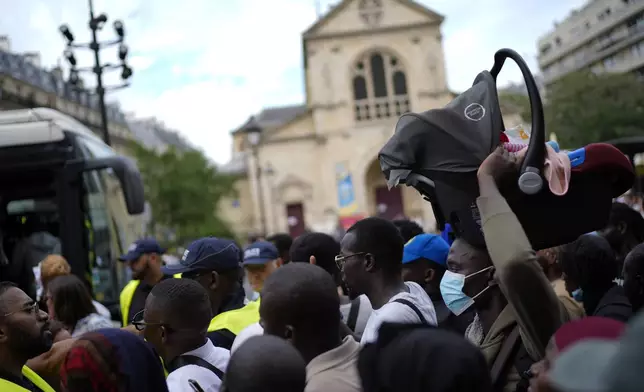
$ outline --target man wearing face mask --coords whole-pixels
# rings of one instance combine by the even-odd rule
[[[498,189],[497,181],[505,175],[515,173],[520,166],[515,157],[500,147],[487,157],[478,170],[478,178],[480,193],[477,202],[487,249],[481,249],[473,246],[461,238],[457,238],[452,245],[447,260],[447,269],[440,285],[442,296],[448,308],[456,315],[460,315],[470,308],[474,308],[477,314],[466,332],[466,337],[480,347],[490,367],[496,390],[515,391],[517,387],[527,389],[526,380],[520,383],[522,374],[530,368],[531,364],[543,358],[548,340],[563,322],[567,321],[567,315],[539,264],[521,224]]]
[[[405,245],[402,260],[403,265],[402,274],[404,280],[414,282],[423,287],[433,302],[439,327],[451,330],[463,334],[473,319],[474,313],[472,309],[468,309],[463,315],[455,316],[446,306],[440,292],[440,283],[447,269],[446,264],[450,247],[441,236],[434,234],[421,234],[414,237]]]
[[[0,282],[0,391],[7,392],[31,391],[36,392],[54,392],[53,388],[34,372],[26,366],[27,361],[48,351],[52,346],[53,338],[48,321],[48,315],[39,309],[36,302],[12,283],[6,282]]]
[[[123,326],[127,326],[136,314],[143,310],[147,296],[155,285],[161,281],[168,278],[173,278],[169,275],[164,275],[161,269],[162,264],[161,255],[165,252],[156,240],[152,238],[145,238],[137,241],[131,245],[127,253],[119,257],[119,261],[126,262],[130,268],[132,273],[132,279],[124,288],[120,294],[120,304]]]

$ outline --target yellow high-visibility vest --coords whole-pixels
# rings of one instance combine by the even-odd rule
[[[37,387],[44,392],[56,392],[48,383],[32,370],[26,366],[23,366],[22,372],[23,376],[31,382]],[[22,387],[4,379],[0,379],[0,391],[5,392],[30,392],[30,391]]]
[[[250,325],[259,322],[259,311],[260,299],[249,303],[241,308],[221,313],[214,317],[211,321],[208,328],[208,332],[211,332],[219,330],[226,329],[236,335],[237,335],[244,329]]]
[[[120,294],[120,306],[122,318],[122,322],[123,326],[127,326],[131,320],[127,319],[129,314],[130,308],[134,294],[136,289],[140,284],[140,280],[131,280],[123,289]],[[181,274],[176,274],[172,276],[175,278],[181,278]]]

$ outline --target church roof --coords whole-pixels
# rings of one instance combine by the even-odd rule
[[[278,128],[293,120],[297,117],[307,112],[307,106],[303,104],[298,105],[293,105],[278,107],[271,107],[263,109],[260,113],[250,118],[243,125],[233,132],[234,133],[244,131],[251,126],[257,126],[262,129],[269,129]]]
[[[354,0],[343,0],[331,9],[328,13],[323,16],[302,34],[304,38],[313,35],[316,30],[321,26],[340,12]],[[394,0],[410,7],[433,18],[437,19],[441,22],[445,19],[444,16],[436,12],[413,0]]]

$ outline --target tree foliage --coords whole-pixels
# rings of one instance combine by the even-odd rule
[[[218,207],[221,199],[234,193],[234,178],[219,172],[207,159],[201,151],[193,150],[183,152],[170,147],[161,153],[133,142],[129,148],[142,174],[147,198],[152,210],[152,230],[171,229],[174,235],[173,245],[182,245],[199,237],[210,236],[233,237],[230,227],[219,215]]]
[[[613,74],[609,73],[596,75],[591,72],[571,73],[555,83],[548,91],[548,102],[546,108],[546,125],[549,130],[556,133],[561,144],[567,147],[578,147],[589,143],[605,141],[612,139],[644,134],[644,84],[632,74]]]
[[[502,109],[505,108],[509,111],[519,114],[524,121],[528,121],[523,125],[530,126],[529,122],[531,115],[529,100],[527,96],[519,93],[499,91],[499,98],[501,105]]]
[[[547,134],[554,132],[557,136],[559,143],[565,148],[575,148],[592,143],[607,141],[613,139],[644,134],[644,85],[634,74],[617,74],[611,73],[597,74],[587,71],[568,74],[548,87],[544,101],[545,126]],[[516,105],[524,120],[529,123],[530,109],[528,97],[516,94],[501,94],[501,100]]]

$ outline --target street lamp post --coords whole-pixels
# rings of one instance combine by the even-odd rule
[[[96,76],[96,92],[99,102],[99,108],[101,117],[103,137],[106,144],[111,145],[111,140],[108,128],[107,108],[105,102],[105,94],[107,90],[115,90],[127,87],[129,86],[128,79],[132,76],[133,72],[127,63],[128,47],[124,44],[125,32],[124,27],[122,22],[117,20],[113,23],[113,27],[118,38],[110,41],[103,42],[99,42],[97,36],[97,32],[101,30],[107,21],[107,15],[102,13],[96,17],[94,12],[93,1],[89,0],[89,27],[92,33],[92,41],[87,44],[79,44],[74,42],[74,37],[68,25],[63,25],[59,28],[61,33],[66,40],[67,44],[64,54],[71,67],[70,72],[69,80],[72,85],[77,86],[80,80],[79,76],[79,72],[93,72]],[[77,62],[73,50],[77,48],[90,49],[94,54],[94,67],[88,68],[76,68]],[[107,63],[101,65],[100,58],[100,53],[101,49],[119,44],[119,49],[118,54],[120,62],[118,65]],[[122,84],[106,88],[103,83],[103,73],[107,70],[113,70],[120,69],[121,73]]]
[[[263,170],[262,175],[266,177],[268,181],[267,180],[267,185],[269,190],[268,201],[270,208],[272,230],[277,230],[278,225],[277,222],[277,217],[275,212],[274,203],[274,189],[273,176],[275,175],[275,171],[271,163],[269,161],[266,166]]]
[[[261,129],[255,122],[254,118],[251,118],[248,125],[245,129],[247,133],[247,139],[251,147],[252,154],[253,156],[257,188],[258,202],[260,218],[260,228],[262,237],[266,235],[266,221],[263,190],[261,179],[262,179],[262,173],[258,155],[258,149],[261,137]]]

